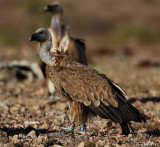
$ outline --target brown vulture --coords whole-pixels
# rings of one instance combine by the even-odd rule
[[[122,128],[122,133],[126,135],[130,133],[131,126],[129,121],[142,122],[146,122],[146,120],[142,114],[133,106],[126,100],[124,91],[103,74],[94,69],[80,63],[71,60],[61,51],[56,50],[53,56],[50,52],[52,43],[52,39],[50,33],[47,29],[41,28],[34,32],[30,38],[30,41],[36,41],[40,42],[40,51],[39,55],[42,61],[49,65],[49,77],[55,86],[57,91],[68,101],[70,102],[70,111],[71,121],[70,126],[75,122],[81,126],[83,131],[83,127],[88,119],[91,115],[91,114],[100,116],[102,118],[109,119],[116,123],[120,124]]]
[[[61,20],[63,15],[63,9],[62,5],[58,2],[55,2],[51,4],[46,6],[44,9],[45,12],[50,12],[52,15],[51,23],[51,27],[48,30],[50,31],[52,38],[52,46],[50,51],[51,53],[55,51],[55,48],[58,48],[57,49],[62,47],[64,49],[65,55],[66,53],[69,57],[69,58],[73,60],[81,63],[87,65],[87,61],[85,53],[85,44],[83,40],[73,38],[69,35],[67,26],[61,24]],[[38,63],[41,69],[43,74],[46,79],[46,83],[48,88],[48,95],[52,97],[54,97],[55,91],[54,85],[53,85],[48,76],[48,65],[47,65],[43,62],[41,60],[38,55]],[[39,49],[41,48],[38,48],[37,53],[39,53]]]

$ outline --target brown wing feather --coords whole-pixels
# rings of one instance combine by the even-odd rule
[[[68,93],[73,101],[80,102],[84,103],[86,106],[90,105],[92,101],[96,106],[99,106],[100,102],[101,101],[105,103],[107,105],[112,105],[115,107],[119,106],[118,105],[117,100],[114,94],[112,89],[111,84],[107,79],[108,78],[104,78],[104,75],[101,74],[95,70],[77,63],[77,64],[74,68],[72,65],[72,68],[68,67],[69,68],[63,67],[62,66],[63,69],[59,76],[60,80],[60,84],[63,88],[66,93]]]
[[[81,64],[75,62],[71,62],[67,61],[64,65],[62,61],[59,67],[55,67],[51,69],[51,73],[55,76],[50,75],[51,80],[54,82],[54,79],[57,78],[57,83],[55,83],[55,85],[57,84],[58,91],[65,97],[70,101],[79,102],[83,103],[86,106],[95,114],[99,115],[101,117],[106,118],[110,118],[112,121],[117,122],[121,124],[126,123],[126,124],[133,120],[134,121],[140,122],[145,121],[145,119],[143,115],[135,108],[130,104],[127,102],[124,96],[124,91],[118,86],[110,80],[104,75],[93,69]]]
[[[87,65],[87,60],[85,50],[86,50],[85,47],[85,43],[78,39],[75,39],[70,36],[70,42],[67,50],[66,53],[71,60],[74,61]]]

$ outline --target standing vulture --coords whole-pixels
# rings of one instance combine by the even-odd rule
[[[52,45],[51,52],[54,52],[55,50],[55,48],[61,48],[61,46],[64,50],[64,53],[72,60],[76,61],[83,64],[87,65],[87,61],[85,53],[85,45],[84,41],[80,39],[76,39],[72,37],[71,36],[68,31],[68,27],[64,25],[61,24],[61,22],[63,14],[63,7],[60,2],[54,2],[51,4],[46,6],[44,9],[45,12],[50,12],[52,15],[51,23],[51,27],[49,29],[50,32],[52,37]]]
[[[131,126],[129,121],[142,122],[146,122],[144,116],[134,107],[126,100],[124,91],[103,74],[100,73],[96,70],[87,66],[71,60],[61,51],[56,50],[53,56],[50,52],[52,43],[52,39],[50,34],[48,30],[43,28],[40,28],[34,32],[30,38],[30,41],[36,41],[40,42],[40,51],[39,55],[42,61],[49,65],[49,77],[54,84],[58,92],[65,98],[70,102],[70,111],[71,121],[70,126],[75,122],[84,127],[86,122],[91,115],[91,114],[100,116],[101,118],[110,119],[116,123],[120,124],[122,128],[122,133],[126,135],[130,133]]]
[[[65,53],[70,59],[81,63],[87,65],[87,61],[85,53],[85,44],[82,40],[73,38],[69,35],[67,26],[61,24],[61,20],[63,15],[63,9],[62,5],[58,2],[55,2],[51,4],[46,6],[44,9],[45,12],[50,12],[52,15],[51,23],[51,27],[48,30],[50,31],[52,38],[52,42],[51,53],[55,51],[55,48],[58,48],[57,49],[62,47],[63,48]],[[38,62],[41,69],[45,78],[46,78],[46,82],[48,89],[48,95],[50,96],[54,96],[55,92],[55,90],[54,86],[50,80],[48,76],[48,71],[49,67],[43,62],[41,60],[38,55]],[[39,47],[37,52],[39,52]]]

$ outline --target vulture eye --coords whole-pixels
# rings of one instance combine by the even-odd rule
[[[43,34],[43,32],[38,33],[41,34]]]

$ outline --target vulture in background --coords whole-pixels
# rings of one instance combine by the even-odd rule
[[[50,51],[52,54],[55,50],[57,47],[57,49],[62,47],[63,48],[65,53],[70,59],[81,63],[87,65],[87,61],[85,53],[85,44],[83,40],[73,38],[69,35],[67,26],[61,24],[61,22],[63,14],[63,9],[62,5],[58,2],[55,2],[51,4],[46,6],[44,9],[45,12],[50,12],[52,15],[51,23],[51,27],[48,30],[50,31],[52,38],[52,46]],[[52,97],[54,97],[55,93],[55,88],[53,84],[50,80],[48,76],[48,71],[49,67],[43,62],[41,60],[38,55],[38,63],[41,69],[43,74],[46,79],[46,83],[48,88],[48,95]],[[37,52],[38,53],[40,48],[39,47]]]
[[[39,55],[42,61],[49,66],[49,77],[55,86],[57,91],[70,103],[70,113],[71,119],[70,126],[73,130],[75,122],[81,126],[82,130],[85,128],[85,124],[90,116],[94,115],[98,115],[102,118],[109,119],[116,123],[120,124],[122,128],[122,132],[125,136],[129,134],[131,129],[130,121],[141,122],[146,122],[146,120],[142,114],[133,106],[128,102],[125,97],[125,93],[122,89],[103,74],[100,73],[96,70],[80,63],[71,60],[64,54],[63,50],[60,51],[56,50],[53,55],[50,52],[52,44],[52,39],[50,33],[47,29],[41,28],[33,33],[29,40],[32,41],[36,41],[40,42],[40,50]],[[74,102],[80,104],[76,106]]]

